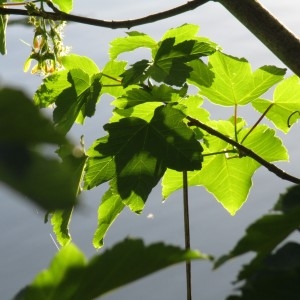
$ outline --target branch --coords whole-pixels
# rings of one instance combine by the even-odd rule
[[[300,77],[300,39],[290,31],[275,17],[264,7],[260,4],[258,0],[215,0],[220,3],[263,43],[289,68]]]
[[[268,170],[276,175],[282,179],[298,184],[300,184],[300,179],[293,176],[285,172],[273,164],[268,162],[248,148],[235,141],[212,128],[197,120],[188,116],[186,117],[189,121],[188,125],[191,126],[195,126],[204,130],[210,134],[215,136],[225,141],[233,146],[237,149],[244,155],[252,158],[259,163],[268,169]]]
[[[48,19],[64,21],[72,21],[78,23],[95,26],[109,28],[113,29],[122,28],[129,28],[158,21],[164,19],[172,17],[194,9],[204,4],[211,0],[195,0],[187,2],[187,3],[165,11],[139,18],[130,20],[110,21],[96,19],[90,18],[69,14],[62,12],[44,12],[44,11],[32,13],[31,15]],[[16,15],[29,16],[28,10],[23,9],[17,9],[5,8],[0,6],[0,15]]]

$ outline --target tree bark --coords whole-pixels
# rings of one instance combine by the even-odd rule
[[[245,26],[283,62],[284,64],[300,77],[300,39],[287,29],[284,25],[256,0],[215,0],[221,4]]]

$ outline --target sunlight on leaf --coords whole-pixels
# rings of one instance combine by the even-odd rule
[[[300,110],[300,79],[295,75],[286,79],[279,84],[275,89],[273,97],[273,101],[262,99],[258,99],[252,102],[253,107],[261,113],[264,113],[269,106],[272,108],[267,112],[266,116],[277,128],[281,130],[285,133],[288,133],[291,125],[297,122],[298,116],[299,115],[295,115],[295,118],[290,119],[289,117],[295,112]]]
[[[148,35],[135,31],[131,32],[127,32],[127,37],[118,38],[113,40],[110,44],[109,55],[110,53],[110,59],[113,60],[117,58],[121,53],[128,52],[135,50],[135,49],[143,47],[148,48],[151,50],[155,49],[157,46],[157,42]]]
[[[73,7],[73,0],[52,0],[53,3],[57,5],[62,12],[69,13],[72,11]]]
[[[188,80],[200,88],[200,93],[216,104],[225,106],[244,105],[254,100],[263,94],[275,84],[282,80],[286,70],[271,66],[264,66],[252,73],[251,66],[245,58],[237,58],[218,51],[209,56],[209,62],[208,67],[200,62],[194,62],[190,65],[195,68]]]
[[[261,165],[249,157],[238,157],[237,153],[228,153],[204,157],[203,166],[200,171],[188,172],[188,182],[190,186],[194,185],[199,186],[203,185],[224,207],[230,214],[234,215],[241,207],[246,200],[248,196],[252,183],[251,179],[254,173]],[[268,162],[287,160],[288,158],[287,151],[278,138],[273,135],[276,133],[265,125],[259,125],[255,130],[245,141],[244,145],[262,157]],[[166,198],[173,192],[178,189],[182,188],[181,174],[171,170],[167,170],[162,182],[163,188],[163,197]],[[204,154],[212,153],[227,150],[232,150],[232,146],[216,137],[211,136],[207,136],[204,146]],[[214,122],[217,129],[225,134],[229,132],[233,132],[233,124],[225,121]],[[241,138],[246,135],[249,129],[242,129],[239,134]]]
[[[99,248],[103,246],[103,239],[107,231],[111,225],[117,217],[122,211],[125,206],[119,194],[118,193],[114,194],[111,188],[103,195],[101,203],[98,209],[98,226],[93,239],[93,244],[95,248]]]

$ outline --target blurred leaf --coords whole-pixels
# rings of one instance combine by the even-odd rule
[[[273,254],[268,255],[262,262],[256,272],[247,278],[246,277],[246,282],[237,290],[241,291],[241,295],[237,295],[227,298],[227,300],[233,299],[242,300],[261,300],[270,299],[275,300],[298,299],[300,292],[300,287],[299,283],[300,277],[300,245],[293,242],[289,242],[279,249]]]
[[[169,246],[159,243],[145,246],[141,240],[126,239],[105,252],[92,258],[88,263],[82,254],[72,243],[62,248],[53,259],[48,269],[38,274],[32,283],[22,291],[22,295],[18,295],[18,299],[29,300],[55,300],[59,299],[70,300],[89,300],[93,299],[122,286],[177,263],[197,259],[210,259],[207,255],[202,254],[197,251],[190,250],[186,251],[174,246]]]
[[[10,143],[33,144],[41,143],[60,144],[65,142],[65,138],[54,129],[50,121],[43,116],[24,93],[20,91],[8,88],[0,89],[0,139],[1,143]]]
[[[7,88],[0,91],[0,180],[9,185],[10,187],[28,197],[37,204],[48,210],[62,209],[71,207],[75,204],[76,194],[73,189],[73,183],[70,166],[52,158],[42,155],[42,151],[38,151],[37,147],[46,144],[59,144],[66,143],[66,138],[56,131],[50,121],[41,115],[37,109],[22,91]]]
[[[285,202],[290,203],[291,196],[298,195],[300,190],[300,186],[298,185],[288,190],[286,194],[281,196],[279,203],[275,206],[275,210],[257,220],[246,229],[246,234],[227,255],[220,258],[216,263],[216,267],[218,267],[230,259],[239,256],[253,250],[257,254],[256,259],[259,263],[262,257],[264,257],[270,253],[294,231],[298,229],[300,224],[300,203],[298,197],[296,200],[294,205],[287,210]],[[239,279],[244,279],[246,275],[253,272],[259,265],[255,260],[248,266],[246,272],[245,270],[240,274]],[[284,209],[280,214],[278,210],[283,207]]]

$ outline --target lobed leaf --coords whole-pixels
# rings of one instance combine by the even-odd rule
[[[123,118],[114,123],[106,124],[104,128],[109,132],[109,136],[98,140],[88,153],[90,157],[85,177],[85,188],[91,188],[105,181],[116,178],[116,189],[126,205],[135,211],[141,211],[147,198],[153,187],[157,184],[167,167],[178,170],[195,169],[201,168],[201,153],[202,149],[198,141],[195,139],[193,131],[183,122],[184,114],[178,110],[168,106],[164,107],[160,106],[155,110],[154,115],[149,123],[142,119],[133,117]]]
[[[286,79],[279,84],[275,89],[273,97],[273,101],[262,99],[258,99],[252,102],[253,107],[260,112],[263,113],[269,109],[266,116],[277,128],[286,133],[290,130],[291,125],[297,121],[299,114],[292,114],[300,111],[300,104],[299,100],[300,96],[300,79],[295,75]]]
[[[180,43],[175,44],[175,38],[168,38],[162,41],[157,52],[155,56],[153,65],[149,71],[153,79],[158,82],[164,82],[170,85],[182,86],[190,75],[192,68],[185,63],[196,59],[202,56],[206,56],[210,55],[215,52],[215,48],[211,44],[200,41],[194,40],[186,40]]]
[[[188,172],[188,182],[190,186],[194,185],[199,186],[203,185],[224,207],[230,214],[234,215],[241,207],[246,200],[252,184],[251,178],[256,170],[260,167],[259,163],[248,157],[239,157],[237,153],[232,153],[228,153],[205,156],[201,170],[192,172]],[[288,156],[287,151],[278,138],[274,136],[275,132],[264,125],[259,125],[248,137],[244,142],[244,145],[268,161],[288,160]],[[182,188],[181,174],[171,170],[167,170],[162,182],[163,188],[163,198],[167,197],[176,190]],[[216,137],[208,136],[205,139],[204,154],[211,154],[231,150],[235,150],[230,145]],[[234,130],[233,123],[224,121],[213,122],[216,129],[226,135],[230,135]],[[240,139],[248,133],[249,129],[241,129],[238,135]]]
[[[216,104],[225,106],[244,105],[254,100],[263,94],[275,84],[282,80],[286,70],[271,66],[264,66],[252,73],[251,67],[247,60],[243,58],[237,58],[218,51],[209,57],[209,62],[208,67],[200,62],[193,62],[189,64],[194,69],[190,76],[189,81],[200,88],[200,93],[206,97],[212,102]]]

